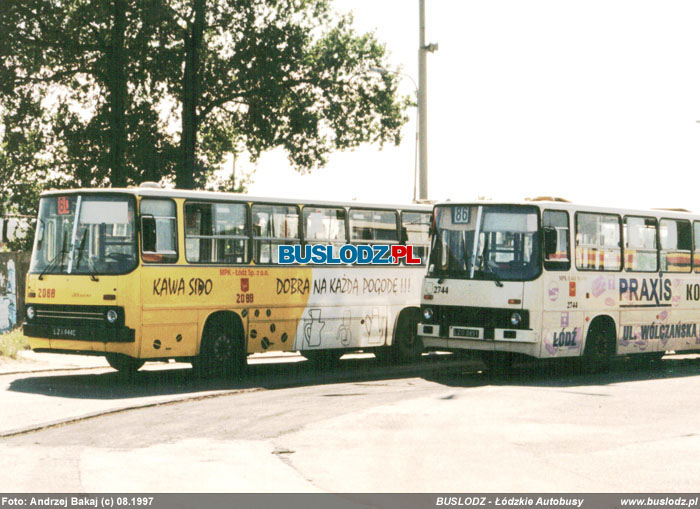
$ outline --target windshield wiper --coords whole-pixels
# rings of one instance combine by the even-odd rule
[[[78,268],[82,259],[85,247],[87,236],[88,231],[89,230],[85,229],[82,236],[78,250],[78,256],[76,262],[76,269]],[[89,274],[92,281],[98,281],[92,260],[88,256],[88,264]]]
[[[493,280],[497,287],[501,288],[505,285],[500,281],[498,274],[489,267],[489,270],[484,270],[483,273],[485,274],[489,274],[493,276]]]
[[[43,276],[49,272],[49,270],[55,267],[57,261],[60,261],[60,265],[62,268],[63,264],[64,258],[68,251],[67,246],[67,230],[64,230],[63,235],[62,246],[61,250],[49,263],[40,274],[38,278],[39,280],[43,280]]]
[[[498,288],[504,287],[501,281],[496,271],[492,265],[490,264],[495,263],[488,260],[486,256],[483,256],[478,270],[481,273],[482,277],[487,278],[487,276],[492,276],[487,279],[492,279]]]

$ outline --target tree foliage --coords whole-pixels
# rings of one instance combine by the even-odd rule
[[[148,180],[173,182],[184,188],[204,188],[228,154],[248,153],[253,161],[265,151],[278,147],[285,149],[293,166],[301,173],[325,164],[331,152],[355,147],[362,143],[398,143],[407,100],[398,96],[396,76],[388,74],[380,78],[367,72],[368,67],[385,67],[386,49],[372,34],[357,34],[351,16],[334,13],[328,0],[1,0],[0,28],[6,36],[0,39],[0,187],[12,201],[4,206],[32,213],[38,191],[47,187],[125,186]]]

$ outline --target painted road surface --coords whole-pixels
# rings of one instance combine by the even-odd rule
[[[268,365],[256,373],[257,389],[121,412],[0,439],[0,468],[14,473],[0,479],[0,491],[159,492],[453,492],[698,491],[697,459],[700,455],[699,385],[700,363],[697,356],[667,357],[658,370],[625,365],[612,375],[579,375],[575,370],[549,365],[520,369],[507,377],[491,377],[468,364],[461,367],[438,361],[417,375],[408,371],[387,376],[362,366],[367,360],[352,361],[329,373],[299,375],[301,367]],[[52,381],[59,394],[42,396],[93,400],[111,393],[105,375],[77,374],[68,382],[57,377]],[[187,384],[176,369],[154,386],[155,375],[147,372],[120,393],[124,398],[157,397]],[[9,390],[32,395],[32,384],[25,378],[13,382]],[[217,388],[196,386],[203,392]]]

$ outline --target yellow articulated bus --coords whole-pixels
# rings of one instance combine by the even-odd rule
[[[542,358],[582,357],[591,368],[605,370],[616,356],[634,355],[637,359],[658,360],[668,351],[697,351],[700,347],[700,216],[681,210],[636,210],[583,206],[549,198],[517,203],[480,202],[439,204],[435,207],[431,257],[424,284],[419,335],[426,348],[479,351],[492,370],[504,369],[518,356]]]
[[[371,351],[384,362],[417,359],[423,348],[416,336],[422,280],[429,241],[430,208],[418,205],[397,206],[260,198],[237,194],[161,189],[154,185],[123,189],[53,191],[42,193],[30,270],[27,277],[25,334],[33,351],[104,355],[111,366],[122,372],[136,372],[146,361],[171,359],[190,362],[203,373],[226,374],[239,372],[246,365],[246,356],[253,353],[298,351],[310,360],[326,364],[353,350]],[[423,260],[421,264],[396,263],[370,264],[337,263],[338,250],[378,245],[413,246],[413,254]],[[336,264],[279,264],[279,246],[296,246],[299,253],[311,248],[336,255]]]

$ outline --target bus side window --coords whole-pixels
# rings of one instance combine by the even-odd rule
[[[424,265],[427,261],[429,251],[430,235],[430,228],[432,215],[430,213],[402,211],[401,216],[402,225],[401,230],[401,243],[413,246],[413,255],[421,259],[421,264]]]
[[[399,242],[399,234],[397,226],[397,214],[395,211],[381,210],[368,210],[352,209],[350,213],[350,239],[352,243],[367,244],[393,244]]]
[[[141,223],[141,242],[142,258],[144,262],[159,263],[173,263],[177,261],[177,227],[175,207],[175,203],[170,200],[143,198],[140,205]]]
[[[543,215],[544,249],[544,266],[546,270],[553,271],[567,271],[571,268],[570,257],[569,234],[569,222],[568,213],[564,211],[544,210]]]
[[[661,219],[659,228],[661,249],[660,254],[661,270],[665,272],[690,272],[691,268],[691,258],[692,240],[690,222],[682,220]]]
[[[693,260],[693,264],[695,272],[700,272],[700,221],[695,221],[693,224],[694,251]]]
[[[257,204],[252,204],[253,228],[253,254],[255,263],[263,264],[278,263],[278,245],[300,244],[299,231],[299,214],[297,206]]]
[[[623,227],[623,234],[625,245],[624,265],[627,271],[635,271],[656,272],[658,269],[657,254],[657,223],[656,218],[649,217],[625,216]]]
[[[346,243],[346,211],[342,208],[338,208],[318,207],[308,205],[304,207],[302,218],[304,241],[307,245],[324,244],[332,244],[334,256],[339,256],[339,248]]]
[[[621,246],[620,217],[614,214],[588,213],[578,212],[576,216],[576,268],[580,270],[617,271],[621,270]]]
[[[233,202],[218,202],[214,203],[200,202],[186,202],[185,207],[185,227],[186,258],[189,263],[248,264],[248,216],[246,204]]]

